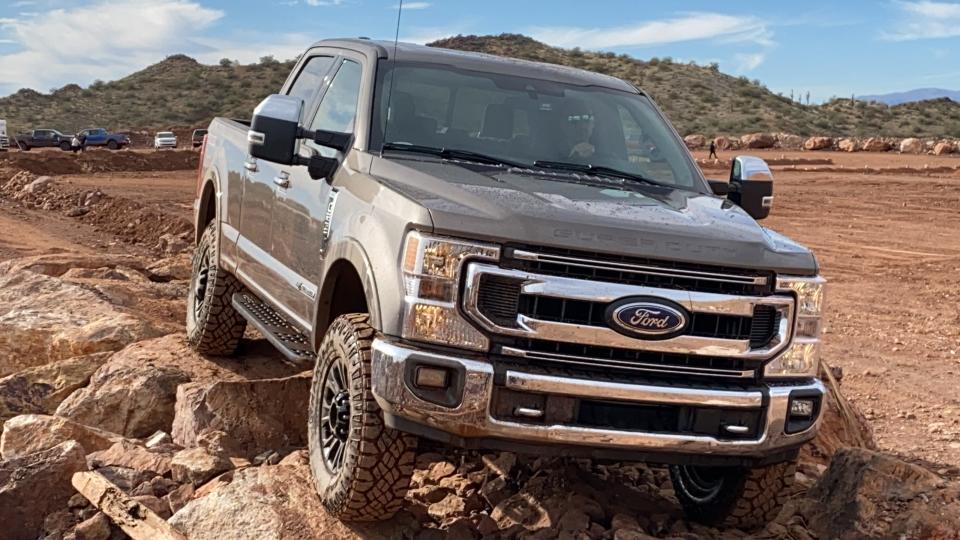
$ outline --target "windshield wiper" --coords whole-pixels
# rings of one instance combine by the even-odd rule
[[[592,165],[552,161],[539,160],[534,163],[534,167],[546,169],[564,170],[576,172],[581,172],[599,176],[604,176],[634,181],[651,185],[673,189],[676,187],[639,175],[606,166]]]
[[[452,148],[441,148],[422,145],[393,142],[383,143],[382,150],[388,150],[419,153],[437,156],[446,159],[457,159],[492,165],[499,165],[520,168],[529,168],[529,165],[516,162],[472,151]]]

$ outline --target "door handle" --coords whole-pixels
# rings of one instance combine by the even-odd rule
[[[254,172],[258,172],[258,166],[256,160],[251,158],[244,161],[244,167],[247,171]]]
[[[289,178],[289,173],[285,172],[286,171],[281,171],[273,180],[274,184],[280,187],[285,189],[289,187],[290,183]]]

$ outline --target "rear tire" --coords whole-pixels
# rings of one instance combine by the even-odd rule
[[[242,284],[231,274],[219,266],[217,243],[218,239],[217,222],[213,221],[207,227],[193,255],[193,272],[187,302],[186,327],[188,343],[201,354],[216,356],[229,356],[234,353],[244,333],[247,323],[246,319],[235,310],[232,304],[232,298],[234,294],[243,290]]]
[[[309,409],[308,434],[310,465],[316,489],[325,507],[333,516],[345,521],[377,521],[390,518],[400,509],[409,486],[415,462],[417,438],[385,426],[382,413],[371,392],[371,348],[374,332],[366,314],[348,314],[339,317],[331,324],[321,345],[313,377]]]
[[[24,143],[18,143],[18,145],[21,151],[30,151],[30,146]]]
[[[70,143],[65,141],[59,144],[60,149],[63,151],[70,151],[72,147]]]
[[[775,518],[790,495],[790,488],[793,483],[796,470],[796,460],[751,469],[732,467],[670,466],[670,474],[676,495],[689,519],[709,525],[750,530],[761,528]]]
[[[117,150],[119,149],[119,145],[117,141],[115,140],[109,140],[107,144],[108,149],[113,150]]]

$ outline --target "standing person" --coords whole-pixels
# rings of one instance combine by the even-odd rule
[[[75,154],[80,151],[81,147],[80,135],[75,133],[71,139],[71,151]]]
[[[83,132],[81,132],[81,133],[77,135],[80,145],[80,152],[85,152],[87,139],[87,134]]]
[[[716,145],[715,140],[711,140],[710,142],[709,149],[709,154],[708,159],[712,158],[715,159],[719,159],[716,152]]]

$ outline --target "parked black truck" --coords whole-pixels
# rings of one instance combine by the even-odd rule
[[[397,511],[408,487],[418,441],[425,438],[461,447],[668,463],[677,497],[692,519],[741,527],[761,526],[775,515],[793,478],[799,447],[816,435],[825,393],[818,376],[824,284],[811,251],[755,222],[768,214],[773,199],[771,173],[762,159],[736,157],[728,182],[707,181],[664,116],[646,93],[621,80],[576,69],[448,50],[359,39],[322,41],[307,49],[281,90],[258,105],[249,123],[221,118],[212,121],[202,155],[196,201],[196,247],[187,316],[188,341],[201,353],[231,355],[250,323],[290,359],[314,365],[308,432],[311,470],[326,508],[344,520],[378,520]]]
[[[71,142],[72,136],[64,134],[54,129],[35,129],[20,133],[15,136],[16,143],[20,150],[27,151],[33,148],[56,147],[68,152],[71,148]]]

